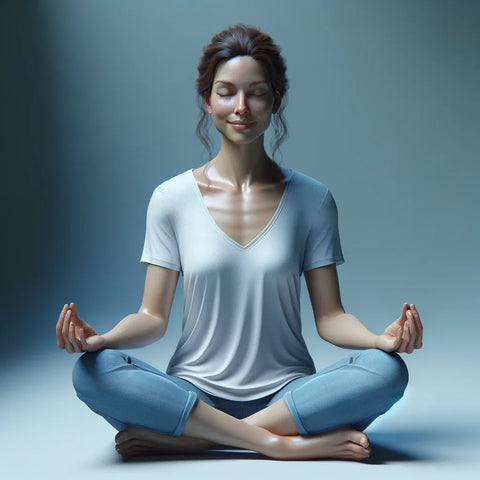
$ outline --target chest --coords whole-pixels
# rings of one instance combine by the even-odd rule
[[[268,225],[274,216],[280,204],[286,184],[269,185],[250,189],[246,191],[228,191],[212,188],[201,183],[197,183],[203,202],[213,220],[225,235],[244,247],[257,237]]]

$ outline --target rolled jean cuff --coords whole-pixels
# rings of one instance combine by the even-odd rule
[[[302,435],[308,435],[309,433],[305,428],[301,420],[291,392],[290,391],[285,393],[283,399],[287,407],[291,414],[299,434]]]
[[[188,397],[178,423],[175,429],[172,434],[174,436],[180,436],[184,429],[185,425],[192,410],[197,400],[197,393],[189,391],[188,393]]]

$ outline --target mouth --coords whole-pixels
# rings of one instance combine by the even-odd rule
[[[230,121],[228,122],[233,128],[241,130],[248,128],[253,125],[253,122],[239,121]]]

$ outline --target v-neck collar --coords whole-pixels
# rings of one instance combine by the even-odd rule
[[[282,183],[286,183],[286,184],[279,202],[276,209],[268,222],[260,232],[251,240],[245,245],[240,244],[229,236],[217,223],[213,217],[205,203],[204,199],[199,186],[193,173],[193,169],[189,170],[191,178],[193,182],[195,190],[203,209],[207,216],[210,220],[214,227],[225,239],[238,248],[242,250],[246,250],[250,248],[255,244],[268,232],[275,222],[284,206],[289,189],[291,184],[294,171],[293,169],[287,169],[280,167],[285,177]]]

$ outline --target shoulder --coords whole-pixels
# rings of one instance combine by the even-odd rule
[[[183,193],[191,186],[192,174],[190,169],[183,172],[163,181],[155,188],[154,193],[158,192],[167,197],[179,195]]]
[[[327,186],[322,182],[295,169],[292,169],[292,187],[295,191],[295,198],[311,205],[313,204],[320,205],[327,201],[333,200],[332,194]]]
[[[152,194],[152,199],[161,200],[164,202],[175,202],[185,196],[186,192],[188,192],[191,186],[191,178],[192,174],[190,169],[163,181],[156,186]]]
[[[191,183],[192,179],[190,178],[192,174],[190,169],[175,176],[165,180],[156,186],[150,198],[148,209],[149,213],[155,215],[173,215],[178,211],[178,207],[187,203],[188,196],[192,194]]]

